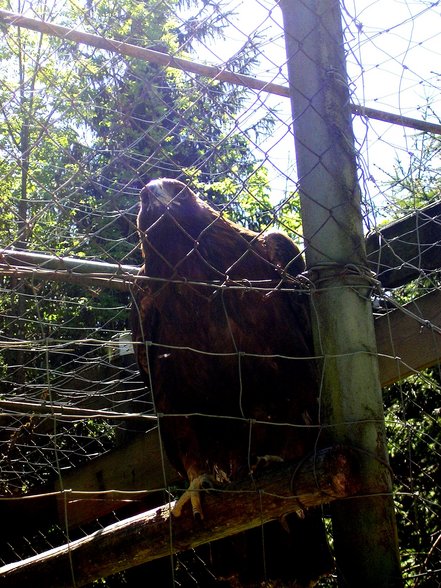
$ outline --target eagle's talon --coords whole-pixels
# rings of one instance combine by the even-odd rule
[[[204,517],[201,502],[200,490],[208,490],[214,487],[214,478],[207,474],[202,474],[191,480],[189,487],[177,501],[171,513],[178,518],[181,514],[184,506],[187,502],[190,502],[192,507],[193,517],[202,520]]]

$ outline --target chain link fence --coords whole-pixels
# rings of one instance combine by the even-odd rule
[[[289,236],[307,263],[300,279],[287,262],[271,262],[278,279],[263,288],[271,302],[281,289],[306,292],[307,299],[327,286],[315,279],[316,254],[310,232],[320,233],[340,212],[324,203],[317,218],[300,217],[303,178],[297,167],[289,91],[302,93],[289,76],[281,7],[272,2],[155,1],[36,1],[0,2],[0,132],[0,302],[1,508],[4,530],[0,545],[0,562],[6,566],[86,536],[176,498],[183,483],[168,462],[158,437],[154,395],[139,372],[131,339],[130,308],[136,295],[136,275],[143,262],[136,225],[142,187],[163,176],[185,183],[220,216],[256,234],[246,238],[252,243],[277,230]],[[439,2],[356,1],[340,4],[353,121],[362,219],[370,272],[365,297],[373,311],[403,574],[407,586],[441,586],[440,497],[440,267],[440,60]],[[139,585],[148,577],[165,586],[307,585],[272,581],[271,532],[253,534],[252,565],[264,561],[260,580],[247,580],[215,562],[232,554],[204,546],[126,570],[101,581],[110,586]],[[193,289],[238,286],[237,309],[241,309],[241,297],[260,296],[256,275],[234,276],[234,264],[202,277]],[[322,165],[326,157],[314,132],[305,147]],[[340,112],[328,103],[328,124],[338,132]],[[334,587],[341,572],[338,566],[318,584]],[[199,249],[207,227],[190,240],[187,255]],[[71,560],[71,585],[86,585]],[[323,422],[320,414],[309,423],[320,439]],[[155,219],[142,231],[154,244]],[[179,229],[185,226],[169,202],[169,214]],[[331,544],[329,506],[321,506]],[[194,278],[179,275],[177,263],[167,280]],[[277,353],[277,338],[261,356]],[[291,365],[306,354],[290,350]],[[218,356],[232,352],[226,341]],[[296,110],[297,125],[305,111]]]

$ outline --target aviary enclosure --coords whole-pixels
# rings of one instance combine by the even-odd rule
[[[336,566],[317,582],[321,586],[441,586],[440,440],[441,260],[439,2],[302,0],[228,2],[100,0],[82,1],[21,0],[1,3],[0,318],[1,493],[0,586],[173,586],[300,586],[301,580],[279,580],[271,567],[269,521],[312,506],[324,521]],[[188,512],[176,518],[168,510],[185,485],[168,462],[158,431],[152,393],[141,380],[131,343],[129,313],[141,258],[136,227],[140,189],[150,180],[163,177],[179,179],[199,193],[219,214],[261,235],[276,229],[288,234],[302,251],[314,339],[314,360],[319,367],[317,435],[328,443],[298,463],[287,463],[204,494],[205,518],[201,523]],[[255,546],[251,565],[262,570],[254,584],[215,566],[216,546],[236,544],[253,529]],[[235,288],[247,293],[256,286],[251,280],[233,281],[226,274],[214,284],[218,290]],[[228,551],[222,562],[234,567]]]

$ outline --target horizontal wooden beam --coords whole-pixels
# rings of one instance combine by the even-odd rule
[[[139,272],[140,267],[130,265],[116,264],[71,257],[63,257],[35,252],[10,249],[2,249],[0,253],[0,275],[12,275],[17,277],[78,284],[86,286],[92,286],[129,291]]]
[[[0,417],[15,416],[23,415],[21,416],[37,415],[41,418],[61,420],[95,419],[122,420],[139,420],[152,421],[156,424],[156,418],[153,414],[133,413],[129,412],[105,410],[84,408],[83,406],[78,407],[62,405],[57,403],[21,401],[7,400],[0,399],[0,411],[3,410],[8,412],[0,413]]]
[[[376,318],[375,325],[380,376],[382,387],[392,384],[424,369],[441,363],[441,291],[435,290],[405,305]]]
[[[261,525],[286,514],[354,495],[360,490],[356,453],[343,447],[335,447],[322,450],[299,463],[287,464],[270,470],[258,477],[204,494],[203,501],[204,519],[196,524],[189,508],[179,517],[170,516],[170,505],[163,506],[119,522],[86,537],[20,562],[0,567],[0,583],[2,587],[31,586],[35,588],[59,588],[85,585],[95,580],[137,565],[241,532]],[[383,488],[371,488],[362,492],[382,492]]]
[[[55,490],[69,490],[69,492],[56,495],[60,523],[67,521],[69,526],[74,528],[116,510],[122,505],[127,506],[129,502],[143,504],[148,503],[161,504],[163,500],[162,490],[176,483],[183,482],[168,461],[160,443],[157,426],[144,434],[139,434],[127,444],[63,475],[62,484],[56,482]],[[118,491],[109,495],[108,491]]]
[[[366,242],[369,267],[376,275],[385,289],[389,289],[397,287],[424,276],[434,270],[441,269],[441,202],[437,202],[421,209],[417,209],[403,218],[384,226],[368,236]]]

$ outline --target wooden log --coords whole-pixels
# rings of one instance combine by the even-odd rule
[[[54,549],[23,561],[0,568],[0,586],[4,588],[31,585],[35,588],[58,588],[84,585],[98,579],[146,562],[195,547],[202,544],[236,534],[282,516],[287,513],[298,511],[346,497],[355,495],[360,489],[357,472],[357,456],[352,450],[342,447],[332,447],[320,451],[299,463],[282,465],[272,468],[259,477],[205,493],[203,501],[204,519],[196,521],[187,508],[179,518],[170,515],[170,505],[163,506],[112,525],[89,536]],[[382,492],[384,488],[372,488],[371,492]]]
[[[0,251],[0,275],[9,275],[32,279],[39,279],[49,281],[57,281],[78,284],[84,286],[92,286],[129,291],[139,271],[139,267],[130,265],[114,264],[98,261],[92,261],[79,258],[63,257],[44,254],[38,252],[4,249]]]
[[[104,49],[111,52],[172,68],[260,91],[288,98],[291,94],[288,87],[275,83],[230,71],[222,64],[218,66],[213,66],[196,62],[115,40],[58,25],[40,19],[36,19],[4,10],[0,10],[0,19],[7,24],[30,29],[39,32],[95,47]],[[441,125],[420,119],[416,119],[355,104],[349,104],[352,114],[436,134],[441,134]]]

